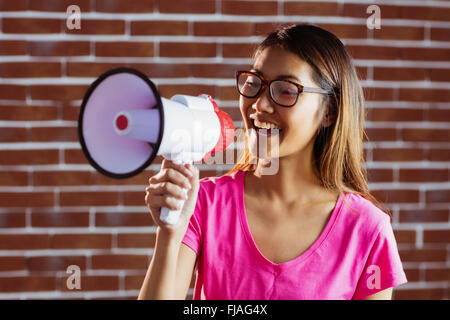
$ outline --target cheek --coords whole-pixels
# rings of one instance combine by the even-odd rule
[[[293,112],[286,117],[287,122],[287,127],[289,128],[289,132],[288,136],[292,137],[292,139],[299,139],[303,141],[308,140],[315,135],[319,124],[318,118],[318,114],[319,110],[318,100],[311,97],[307,97],[310,99],[304,99],[292,110]]]

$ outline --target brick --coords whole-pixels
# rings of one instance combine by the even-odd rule
[[[89,164],[89,163],[82,150],[80,149],[68,149],[64,151],[64,163],[69,164]]]
[[[257,47],[257,44],[247,43],[224,43],[222,46],[222,56],[228,58],[251,58],[254,52]]]
[[[430,288],[428,289],[417,289],[399,290],[395,290],[395,299],[398,300],[437,300],[444,299],[445,297],[445,289],[443,288]]]
[[[61,63],[45,62],[12,62],[10,63],[2,63],[0,67],[0,76],[4,78],[20,78],[27,77],[25,78],[46,77],[61,77]]]
[[[449,82],[450,80],[450,71],[447,69],[429,69],[429,77],[431,81],[440,81]]]
[[[17,0],[13,1],[4,0],[0,1],[0,11],[22,11],[27,10],[27,0]]]
[[[154,57],[154,47],[153,43],[147,42],[128,42],[99,42],[95,43],[95,55],[101,57]]]
[[[123,192],[123,197],[124,205],[134,206],[145,205],[145,187],[143,187],[143,191],[139,192]]]
[[[442,89],[421,89],[417,88],[415,89],[399,88],[399,96],[398,100],[403,101],[427,102],[450,102],[450,91]]]
[[[216,57],[216,43],[184,43],[176,42],[178,43],[166,42],[160,42],[160,51],[159,55],[162,57]]]
[[[93,185],[93,177],[91,172],[87,171],[33,171],[33,181],[35,186],[61,186],[84,185]]]
[[[160,92],[161,96],[167,97],[171,97],[176,94],[192,95],[196,96],[200,94],[207,94],[217,98],[216,89],[214,86],[206,85],[191,85],[187,84],[185,85],[161,85],[157,87]]]
[[[238,70],[244,70],[248,69],[248,65],[244,65],[214,64],[191,64],[191,75],[195,77],[216,78],[235,78],[235,72]]]
[[[24,186],[28,185],[28,172],[18,171],[0,171],[0,186]]]
[[[95,220],[95,226],[98,227],[147,227],[155,225],[151,216],[149,212],[136,213],[130,212],[120,213],[122,212],[108,213],[101,213],[96,213]]]
[[[400,54],[400,49],[395,47],[371,46],[367,45],[365,46],[351,45],[346,46],[346,47],[350,55],[355,59],[365,59],[388,60],[395,60],[399,58]]]
[[[117,237],[117,247],[120,248],[154,248],[156,239],[156,235],[154,234],[118,234]]]
[[[420,281],[420,273],[421,273],[419,269],[414,269],[404,268],[404,269],[408,282],[413,282]],[[396,292],[397,290],[393,291]]]
[[[8,293],[9,292],[29,292],[52,291],[56,290],[56,277],[40,276],[32,276],[20,277],[0,277],[0,292]]]
[[[421,209],[401,209],[399,212],[399,221],[406,223],[425,223],[444,222],[448,222],[449,210],[443,210]]]
[[[120,180],[108,177],[98,172],[93,173],[93,183],[97,185],[118,185],[122,186],[127,185],[138,185],[143,187],[143,191],[148,183],[148,178],[157,172],[151,171],[144,171],[139,174],[129,178],[120,179]]]
[[[76,290],[76,292],[95,291],[119,291],[119,276],[101,276],[97,275],[93,276],[89,276],[81,273],[80,282],[80,289],[74,289],[72,290],[68,288],[67,283],[69,276],[65,276],[61,278],[61,291],[66,292],[71,292]]]
[[[0,250],[27,250],[46,249],[50,249],[50,236],[47,234],[0,234]]]
[[[74,41],[40,41],[38,42],[30,42],[29,46],[30,50],[30,55],[35,56],[79,56],[90,55],[90,42]]]
[[[368,36],[368,29],[366,25],[340,24],[315,24],[318,26],[334,34],[340,39],[366,39]]]
[[[408,47],[410,48],[401,47],[403,48],[399,48],[399,53],[397,57],[398,59],[409,60],[437,61],[447,61],[450,54],[450,49],[446,48],[426,48],[428,47],[420,48],[414,48]]]
[[[46,193],[47,192],[25,192],[21,193],[13,192],[15,193],[5,192],[0,192],[0,207],[52,207],[54,204],[54,194],[50,192]]]
[[[411,81],[415,80],[420,81],[427,80],[428,76],[428,70],[423,68],[413,68],[395,67],[397,68],[391,67],[374,67],[373,76],[373,80],[377,80],[396,81],[394,80],[403,81]]]
[[[450,281],[450,269],[443,267],[445,268],[430,269],[426,269],[425,272],[425,280],[428,281]]]
[[[222,3],[222,14],[237,15],[249,15],[250,12],[251,15],[258,16],[271,15],[276,16],[278,13],[278,5],[277,1],[241,1],[223,0]]]
[[[428,160],[433,161],[443,161],[447,162],[450,157],[450,149],[430,149],[429,152],[428,156]]]
[[[0,43],[0,55],[26,55],[27,53],[27,43],[26,41],[12,40],[1,40]]]
[[[424,230],[424,234],[423,239],[424,243],[442,243],[446,244],[450,242],[450,230]]]
[[[21,128],[7,127],[1,128],[0,126],[0,141],[1,143],[22,142],[26,142],[28,139],[28,129],[26,128]]]
[[[11,257],[6,256],[2,256],[1,258],[0,256],[0,271],[22,271],[26,270],[26,262],[24,257],[20,256],[9,256]]]
[[[426,191],[426,202],[429,203],[446,203],[450,202],[450,190],[444,190],[440,189],[438,190],[432,190]]]
[[[59,150],[52,150],[40,149],[38,150],[0,150],[0,165],[29,165],[52,164],[57,164],[59,161]]]
[[[433,261],[438,262],[446,262],[446,249],[412,249],[404,250],[400,249],[399,251],[400,257],[402,262],[423,262],[427,261],[429,262]]]
[[[216,0],[159,0],[159,13],[180,13],[184,14],[195,13],[205,14],[210,13],[215,13],[216,9]]]
[[[141,287],[145,278],[145,274],[141,275],[126,275],[125,278],[125,290],[140,290]]]
[[[390,88],[384,88],[376,87],[378,88],[372,87],[363,87],[363,89],[364,95],[367,101],[393,101],[394,99],[394,89]]]
[[[62,271],[66,272],[67,268],[71,265],[75,265],[79,266],[81,270],[86,269],[86,257],[81,255],[71,254],[72,255],[58,256],[36,256],[28,257],[27,260],[28,270],[32,272],[53,271]]]
[[[133,35],[188,35],[188,21],[132,21],[130,28],[130,34]]]
[[[371,182],[392,182],[393,180],[393,170],[391,169],[369,169],[367,170],[368,180]]]
[[[119,204],[119,192],[60,192],[60,205],[63,206],[113,206]]]
[[[321,2],[320,4],[311,2],[283,2],[284,6],[283,13],[284,11],[284,15],[296,15],[319,16],[337,16],[339,12],[338,11],[338,3],[330,2]]]
[[[125,269],[129,270],[138,269],[147,269],[149,265],[150,260],[149,256],[145,255],[129,255],[118,254],[114,255],[92,255],[92,269],[116,269],[121,270]]]
[[[87,19],[83,18],[80,25],[80,29],[69,29],[65,26],[64,31],[68,34],[72,34],[76,35],[80,34],[85,35],[91,34],[100,35],[121,35],[125,34],[125,20],[99,20]]]
[[[399,169],[399,181],[402,182],[444,182],[449,180],[448,169],[427,169],[422,168],[418,169]]]
[[[3,213],[1,214],[0,215],[0,228],[23,228],[26,226],[25,215],[24,213]]]
[[[89,12],[91,8],[91,0],[78,0],[75,2],[72,0],[34,0],[32,1],[28,1],[28,6],[29,10],[35,11],[58,12],[66,12],[68,7],[71,5],[77,5],[80,9],[81,13],[85,12]]]
[[[419,190],[413,190],[389,190],[375,190],[371,193],[380,201],[384,203],[415,203],[419,202]]]
[[[78,141],[78,129],[74,127],[61,126],[63,127],[37,127],[31,128],[31,140],[37,142],[50,141],[69,142],[73,142]]]
[[[25,100],[26,98],[26,88],[25,86],[17,85],[8,85],[4,84],[6,85],[0,85],[0,99],[17,100]]]
[[[395,26],[382,26],[382,29],[373,29],[373,36],[375,39],[398,40],[414,40],[418,41],[420,40],[424,40],[424,27],[407,27],[403,26],[399,27]]]
[[[373,141],[395,141],[397,140],[396,135],[397,137],[397,129],[392,129],[388,128],[384,129],[378,128],[366,128],[365,130],[368,136],[368,141],[372,142]],[[366,141],[366,139],[363,140]]]
[[[82,100],[89,86],[83,85],[30,85],[31,98],[38,100],[56,100],[60,101],[75,100]]]
[[[416,231],[414,230],[394,230],[394,235],[397,242],[403,244],[415,244],[416,235]]]
[[[445,129],[425,129],[419,128],[411,129],[405,128],[401,130],[402,141],[423,141],[444,142],[449,142],[449,131]]]
[[[366,12],[368,5],[364,4],[344,3],[341,15],[343,16],[350,17],[363,18],[367,18],[371,15]],[[380,8],[382,18],[394,18],[399,19],[399,6],[378,5]]]
[[[436,41],[450,41],[450,34],[448,29],[446,28],[431,28],[430,35],[431,40]]]
[[[240,97],[235,86],[231,87],[220,87],[218,96],[221,101],[239,101],[239,97]]]
[[[42,228],[46,228],[50,227],[52,228],[65,227],[89,227],[89,212],[33,212],[31,215],[31,223],[32,227]]]
[[[0,106],[0,120],[7,121],[35,121],[58,120],[58,111],[57,107],[41,106]]]
[[[2,23],[2,29],[3,33],[30,33],[34,34],[39,33],[51,34],[60,33],[62,28],[61,20],[57,19],[25,18],[3,18]]]
[[[424,115],[425,113],[424,109],[414,109],[410,108],[406,109],[396,108],[368,108],[368,114],[367,121],[384,121],[388,122],[393,121],[423,121],[425,117]]]
[[[117,13],[142,13],[147,12],[149,13],[154,11],[155,1],[157,0],[148,0],[144,1],[140,0],[96,0],[95,5],[96,3],[96,11],[100,12]]]
[[[449,122],[450,120],[450,109],[429,109],[428,112],[428,120],[431,121],[438,121],[440,122],[445,121]]]
[[[401,149],[391,148],[376,148],[372,150],[373,154],[373,160],[376,161],[418,161],[425,160],[425,153],[423,149],[417,148],[405,148]]]
[[[195,36],[208,36],[212,37],[221,36],[236,37],[245,36],[249,36],[253,35],[253,24],[248,22],[194,22],[193,27]]]
[[[90,234],[55,234],[52,239],[52,249],[110,249],[112,244],[112,234]]]

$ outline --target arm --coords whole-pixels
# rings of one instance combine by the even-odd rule
[[[390,300],[392,299],[392,295],[393,287],[386,289],[378,292],[375,294],[368,296],[362,300]]]

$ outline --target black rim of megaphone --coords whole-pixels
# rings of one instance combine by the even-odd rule
[[[78,131],[81,147],[90,164],[101,173],[109,177],[119,179],[128,178],[137,175],[150,165],[156,156],[157,154],[163,137],[164,119],[162,104],[160,96],[154,83],[144,74],[136,69],[125,67],[120,67],[108,71],[99,76],[89,87],[83,99],[78,120]],[[85,142],[83,134],[83,117],[86,105],[92,93],[99,84],[108,77],[120,73],[131,73],[141,78],[147,83],[154,94],[156,99],[156,107],[159,111],[160,121],[160,128],[156,144],[150,143],[149,144],[153,149],[153,151],[149,158],[138,168],[128,173],[119,174],[108,171],[103,168],[98,164],[95,161],[91,156]]]

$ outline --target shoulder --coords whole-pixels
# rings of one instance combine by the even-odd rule
[[[205,177],[200,180],[200,187],[199,192],[203,194],[210,200],[214,199],[218,195],[225,195],[229,196],[234,193],[240,192],[242,188],[243,184],[242,175],[245,173],[242,171],[237,171],[233,173],[215,177]]]
[[[383,229],[391,227],[391,221],[390,216],[379,208],[369,200],[357,193],[344,193],[343,202],[343,212],[345,216],[344,219],[354,227],[356,227],[367,235],[374,235]]]

